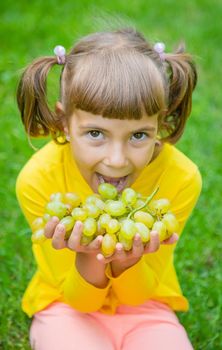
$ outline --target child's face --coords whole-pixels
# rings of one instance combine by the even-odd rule
[[[131,186],[147,164],[151,161],[153,155],[157,133],[157,115],[150,117],[145,116],[139,120],[127,120],[109,119],[104,117],[80,110],[76,110],[70,119],[68,126],[64,130],[69,133],[72,153],[76,163],[83,177],[95,193],[100,182],[109,182],[115,185],[120,193],[126,187]]]

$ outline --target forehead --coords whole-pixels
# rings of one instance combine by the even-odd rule
[[[132,119],[116,119],[106,118],[100,115],[96,115],[79,109],[74,111],[70,121],[70,126],[76,127],[83,130],[89,128],[94,128],[103,129],[107,131],[111,131],[116,133],[123,132],[125,133],[134,131],[140,129],[150,129],[150,131],[155,131],[157,128],[157,121],[158,119],[157,114],[152,116],[143,116],[140,120]]]

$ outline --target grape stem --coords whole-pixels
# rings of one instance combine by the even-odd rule
[[[158,192],[159,188],[158,186],[151,194],[152,195],[148,196],[144,204],[143,203],[140,207],[136,208],[128,214],[127,219],[130,219],[132,216],[133,215],[138,211],[142,209],[148,204],[150,203],[150,202],[156,194]]]

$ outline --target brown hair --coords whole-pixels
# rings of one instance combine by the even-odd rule
[[[126,119],[139,119],[145,114],[149,116],[159,114],[159,131],[163,140],[174,143],[179,139],[183,132],[186,121],[191,111],[192,93],[196,84],[197,76],[195,66],[190,55],[184,53],[184,48],[180,47],[174,54],[165,54],[163,61],[159,55],[140,33],[131,28],[127,28],[111,32],[100,32],[92,34],[83,38],[77,43],[66,57],[66,61],[61,74],[61,82],[60,97],[64,108],[66,119],[72,114],[75,108],[80,109],[109,118]],[[62,129],[62,120],[50,109],[47,101],[46,80],[48,72],[57,62],[56,57],[43,57],[36,60],[25,69],[18,86],[17,95],[18,104],[26,131],[31,136],[48,135],[50,132],[55,139],[58,131]]]

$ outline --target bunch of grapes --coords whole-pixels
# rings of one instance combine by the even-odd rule
[[[32,239],[33,243],[39,243],[45,240],[44,231],[44,226],[51,217],[56,216],[60,219],[60,223],[64,225],[66,230],[65,239],[68,239],[77,220],[83,221],[83,231],[81,241],[81,245],[87,245],[99,235],[103,236],[101,250],[104,256],[108,257],[114,253],[117,241],[121,243],[126,251],[131,251],[135,234],[139,234],[144,245],[150,240],[150,231],[154,230],[158,232],[161,241],[165,240],[178,230],[178,223],[174,214],[169,211],[170,207],[170,203],[168,199],[161,199],[153,200],[158,188],[148,197],[144,197],[131,188],[125,188],[119,195],[115,186],[108,183],[101,183],[98,188],[98,194],[95,193],[89,196],[82,202],[79,196],[74,193],[55,193],[51,195],[50,199],[45,208],[45,213],[43,217],[35,219],[32,225],[33,234]]]

